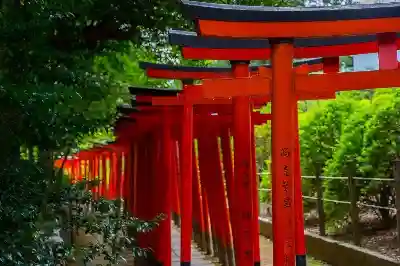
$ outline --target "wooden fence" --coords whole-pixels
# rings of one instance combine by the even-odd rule
[[[390,182],[392,183],[395,191],[395,195],[400,195],[400,161],[396,161],[394,167],[394,178],[375,178],[353,177],[352,176],[346,177],[311,176],[303,176],[302,179],[315,179],[316,195],[315,197],[311,196],[303,196],[303,199],[308,200],[315,200],[317,209],[319,234],[322,236],[326,236],[326,234],[324,202],[332,202],[338,204],[350,204],[349,213],[352,229],[352,240],[355,245],[360,245],[362,237],[360,226],[360,207],[365,207],[379,209],[385,209],[396,213],[400,213],[400,200],[396,200],[395,207],[372,205],[361,202],[357,191],[357,187],[361,181],[367,181]],[[349,196],[349,200],[347,201],[336,200],[323,197],[323,179],[343,180],[347,180]],[[260,217],[264,216],[268,214],[272,215],[269,209],[267,212],[264,205],[269,206],[271,205],[268,203],[263,203],[260,208]],[[400,215],[396,215],[397,229],[397,239],[400,244]],[[271,192],[271,189],[265,188],[259,188],[259,191]]]

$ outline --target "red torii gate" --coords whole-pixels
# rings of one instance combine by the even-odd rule
[[[342,90],[398,86],[399,82],[395,52],[397,48],[397,38],[395,32],[399,31],[398,21],[399,5],[394,4],[390,5],[375,6],[371,8],[354,7],[346,10],[330,9],[322,9],[308,10],[305,17],[301,9],[282,9],[278,11],[268,8],[236,10],[230,6],[223,6],[201,3],[185,2],[186,10],[192,13],[193,18],[197,20],[201,35],[228,37],[225,41],[234,42],[230,37],[269,38],[274,38],[270,49],[248,49],[253,57],[249,59],[240,58],[235,60],[265,59],[270,57],[265,55],[268,50],[272,56],[273,68],[270,72],[262,68],[259,77],[249,75],[250,71],[247,67],[239,66],[237,72],[242,71],[243,77],[223,77],[224,80],[205,80],[201,88],[201,94],[204,98],[214,97],[209,88],[218,88],[221,97],[227,96],[225,86],[239,83],[264,85],[266,80],[272,80],[272,101],[279,104],[273,106],[273,116],[277,115],[279,119],[273,119],[273,168],[274,184],[273,189],[277,192],[278,187],[282,193],[285,188],[280,188],[277,180],[279,176],[284,178],[288,175],[287,190],[291,190],[291,183],[296,181],[295,175],[291,170],[293,160],[292,155],[296,153],[295,144],[290,141],[294,136],[292,130],[296,121],[291,119],[293,115],[290,107],[293,103],[295,98],[294,91],[307,91],[311,93],[320,88],[329,93]],[[378,33],[378,42],[374,41],[362,42],[360,47],[366,47],[365,43],[375,43],[380,57],[380,67],[385,70],[373,71],[366,73],[331,73],[320,75],[308,75],[306,70],[296,74],[292,70],[292,59],[298,56],[301,47],[294,48],[292,39],[298,37],[323,37],[337,35],[352,35]],[[279,234],[276,226],[283,226],[276,219],[280,210],[275,207],[274,212],[275,241],[274,246],[275,252],[274,261],[276,265],[294,265],[293,236],[292,227],[294,218],[291,212],[286,211],[280,220],[288,219],[288,234]],[[240,247],[237,251],[239,255],[238,265],[249,265],[257,261],[256,256],[248,254],[243,243],[239,243]],[[348,49],[353,46],[340,44],[328,49],[331,53],[342,55],[339,48]],[[324,47],[314,48],[315,56],[328,56],[321,53],[328,51]],[[233,60],[241,55],[225,49],[225,55],[232,53],[228,59]],[[281,148],[289,149],[282,154],[287,157],[279,159]],[[248,97],[248,95],[241,95],[239,90],[235,90],[236,96],[241,97]],[[247,222],[248,227],[242,227],[246,230],[251,229],[251,223]],[[286,43],[282,43],[282,37],[289,37]],[[258,96],[263,92],[258,89],[254,96]],[[207,56],[216,51],[209,48]],[[338,61],[336,57],[333,61],[336,69]],[[278,172],[280,166],[283,166],[283,172]],[[268,98],[267,88],[263,95]],[[221,21],[220,14],[227,21]],[[254,231],[250,232],[249,236],[254,236]],[[308,30],[308,25],[315,25]],[[285,137],[277,140],[276,136]],[[244,136],[247,132],[240,131]],[[244,198],[251,201],[252,197]],[[253,246],[250,242],[249,249]],[[263,57],[257,57],[263,53]],[[292,28],[287,26],[297,26]]]
[[[100,146],[98,145],[89,150],[83,150],[71,155],[70,158],[61,158],[55,161],[55,167],[59,168],[63,167],[71,177],[71,181],[75,182],[83,180],[84,178],[92,182],[95,178],[99,178],[100,182],[99,188],[93,188],[94,197],[97,198],[103,196],[109,199],[114,199],[122,196],[121,191],[123,179],[121,169],[121,162],[122,154],[124,147],[116,143],[110,143]],[[107,171],[107,161],[109,161],[109,171]],[[107,180],[107,173],[109,177]]]
[[[216,78],[232,76],[232,70],[229,68],[207,68],[189,67],[175,66],[161,65],[146,63],[142,63],[141,66],[146,69],[147,74],[152,77],[167,78],[171,79],[177,77],[188,79],[188,78],[192,78],[197,75],[197,77],[207,78],[206,70],[219,72],[211,74],[211,78]],[[320,70],[322,67],[320,58],[316,60],[312,60],[308,62],[300,62],[294,64],[300,66],[299,71],[303,71],[309,68],[312,70]],[[331,92],[323,94],[319,95],[314,93],[314,95],[302,93],[298,95],[300,99],[307,99],[330,98],[334,97],[334,93]],[[202,90],[203,85],[191,86],[185,85],[184,93]],[[265,68],[260,71],[256,71],[258,67],[251,67],[250,70],[254,77],[261,75],[266,72],[268,73],[268,69]],[[254,183],[253,188],[255,191],[253,199],[254,208],[258,210],[258,203],[257,188]],[[160,104],[164,103],[172,104],[170,105],[182,104],[184,100],[184,96],[182,99],[177,99],[176,101],[182,100],[180,103],[175,103],[168,101],[170,99],[164,99]],[[225,100],[216,98],[212,100],[221,104],[225,103],[231,103],[230,98]],[[258,238],[255,242],[255,250],[259,250],[258,237],[259,230],[256,230],[252,233]],[[253,223],[254,227],[258,227],[258,217],[253,217]],[[255,159],[253,154],[254,162],[253,179],[256,179],[255,174]],[[224,87],[219,87],[218,85],[213,88],[215,97],[215,89],[224,89]],[[254,88],[263,88],[256,82]],[[259,260],[259,253],[255,255],[255,261]],[[205,100],[201,97],[200,97],[194,93],[195,97],[199,98],[199,100]],[[257,92],[265,95],[269,95],[264,91]],[[267,99],[263,98],[265,100],[269,101],[270,97],[267,96]],[[232,205],[233,197],[229,205]],[[312,67],[303,68],[308,65]],[[241,141],[240,137],[235,139]],[[189,254],[188,257],[187,261],[190,261]],[[186,249],[183,245],[181,249]],[[238,92],[240,93],[240,88],[238,88]]]
[[[184,159],[191,160],[188,154],[193,154],[192,150],[193,140],[193,135],[191,135],[192,122],[189,120],[182,128],[182,141],[186,139],[187,145],[182,145],[181,152],[182,159],[181,164],[187,166],[187,169],[183,169],[181,174],[182,190],[182,201],[188,204],[182,207],[181,226],[182,226],[181,241],[181,264],[190,263],[191,257],[191,230],[192,224],[191,203],[186,200],[192,198],[189,184],[185,190],[185,182],[191,182],[191,173],[193,172],[189,163],[184,161]],[[141,66],[146,69],[147,74],[151,77],[175,79],[180,78],[185,80],[190,79],[198,79],[212,77],[231,76],[231,69],[227,68],[209,68],[187,67],[182,67],[142,63]],[[217,100],[208,102],[204,101],[203,97],[196,97],[196,93],[201,85],[199,86],[184,83],[184,89],[181,95],[175,99],[154,99],[152,104],[169,105],[181,105],[188,109],[185,115],[190,115],[193,104],[231,104],[232,101]],[[267,99],[261,99],[261,106],[265,103]],[[223,191],[223,187],[221,187],[222,190],[217,192],[223,196]],[[228,194],[234,194],[230,190]],[[224,246],[224,251],[228,248]],[[225,226],[226,230],[229,227]]]
[[[173,30],[169,32],[170,43],[183,46],[181,49],[184,57],[194,59],[201,59],[224,60],[228,59],[243,60],[247,60],[254,59],[256,56],[264,59],[270,59],[270,49],[271,45],[267,39],[250,40],[246,39],[235,39],[208,37],[198,37],[195,33]],[[369,36],[353,36],[329,38],[294,39],[295,53],[295,57],[305,57],[307,58],[317,56],[334,56],[336,57],[323,58],[324,66],[324,72],[337,72],[339,69],[339,60],[338,55],[344,55],[359,54],[369,52],[379,52],[382,59],[389,48],[393,50],[393,46],[382,50],[382,35],[379,40],[376,36],[371,35]],[[297,217],[298,225],[296,239],[303,239],[302,212]],[[296,255],[305,254],[304,244],[296,244]],[[211,90],[210,96],[216,96],[215,90]],[[380,60],[380,65],[384,64],[387,60]],[[308,71],[304,68],[301,72],[305,73]],[[300,201],[301,195],[297,195],[298,201]],[[399,46],[398,38],[395,45]],[[390,61],[394,58],[389,55]],[[233,92],[229,91],[231,97]],[[215,87],[221,88],[219,85]]]
[[[96,149],[99,150],[99,148]]]
[[[293,197],[293,156],[296,144],[291,141],[294,137],[291,107],[293,105],[294,91],[308,86],[312,91],[323,89],[336,91],[397,86],[400,82],[396,51],[397,47],[396,33],[400,28],[398,24],[400,4],[365,6],[354,6],[342,10],[338,8],[323,8],[307,9],[285,8],[277,9],[266,7],[249,7],[243,8],[239,6],[183,1],[183,7],[186,13],[196,22],[199,33],[204,36],[230,38],[270,38],[271,44],[272,73],[273,107],[272,131],[273,135],[272,155],[273,193],[274,259],[274,265],[294,265],[294,222],[293,211],[288,208],[276,207],[279,202],[284,203],[282,195],[288,191],[288,196]],[[380,67],[385,70],[355,73],[331,73],[320,75],[295,75],[292,71],[292,61],[295,57],[294,38],[311,37],[325,37],[349,35],[365,35],[367,34],[378,34],[378,48],[380,59]],[[244,259],[239,261],[239,265],[250,265],[252,261],[244,249],[239,250]],[[286,230],[279,232],[278,227],[284,225]],[[281,187],[283,181],[289,185]]]
[[[147,90],[139,89],[135,88],[131,88],[131,93],[138,94],[139,94],[139,96],[137,94],[136,99],[137,101],[143,103],[143,98],[140,94],[145,94],[150,92]],[[258,116],[258,119],[261,119],[260,122],[265,122],[266,120],[264,119],[269,119],[269,116],[261,115],[261,117],[259,113],[259,115],[255,117],[256,118],[254,122],[257,123],[257,118]],[[152,119],[153,117],[152,124],[156,124],[160,122],[160,118],[154,115],[157,115],[157,113],[153,113]],[[177,98],[175,103],[171,102],[172,99],[168,99],[168,104],[175,105],[180,105],[182,104],[178,98]],[[182,155],[181,153],[182,160],[186,156],[182,153],[186,150],[182,147],[181,149]],[[186,235],[182,234],[182,238],[188,238],[190,242],[191,236]],[[215,120],[219,117],[211,116],[209,117],[213,120]],[[216,193],[216,196],[217,195],[221,194],[219,195],[223,196],[223,193]],[[148,119],[151,116],[147,116],[145,121],[148,121]],[[181,180],[183,180],[185,176],[184,176],[182,172],[182,176]],[[165,251],[169,253],[168,248],[165,248]],[[211,119],[210,121],[209,119],[208,124],[209,127],[210,125]],[[182,217],[182,225],[185,221]],[[163,93],[170,92],[172,91],[163,91]],[[184,133],[188,131],[184,130],[181,132]],[[188,248],[184,246],[183,246],[182,249]],[[196,104],[195,100],[192,104]],[[215,104],[215,101],[210,103]],[[162,109],[157,109],[162,112]],[[203,102],[202,102],[201,104],[207,104]],[[204,125],[207,125],[207,124],[205,124],[201,126],[204,127]],[[181,160],[181,164],[184,163]],[[181,191],[184,191],[183,187]],[[190,221],[191,223],[191,219],[187,219]],[[189,247],[189,253],[190,251],[190,245]],[[154,97],[152,98],[156,98],[158,97]],[[220,109],[221,112],[221,108],[217,108]],[[158,112],[158,116],[160,115]],[[220,183],[221,185],[224,183]],[[207,107],[210,108],[210,106]],[[190,227],[191,229],[191,224]],[[164,262],[167,263],[169,262]]]
[[[230,38],[209,36],[203,37],[193,32],[171,29],[169,32],[169,44],[182,46],[181,51],[183,56],[188,59],[205,60],[251,60],[255,58],[266,60],[271,59],[271,42],[267,39],[255,38],[251,38],[251,42],[245,38]],[[326,66],[328,59],[340,56],[345,56],[381,52],[382,44],[387,43],[391,38],[396,49],[400,49],[400,33],[390,35],[390,37],[383,35],[348,36],[326,37],[299,38],[293,39],[294,53],[294,58],[301,58],[299,59],[322,57]]]
[[[250,79],[240,79],[233,84],[225,79],[203,80],[203,85],[198,89],[202,90],[202,94],[206,97],[215,97],[219,98],[224,97],[241,96],[268,95],[269,99],[271,98],[268,79],[271,73],[268,68],[260,67],[258,72],[258,76],[252,75]],[[302,73],[307,73],[320,70],[323,68],[328,71],[339,67],[335,60],[324,60],[318,59],[307,62],[298,62],[293,65],[298,65],[297,72]],[[326,99],[330,99],[335,97],[335,92],[331,90],[322,91],[317,93],[304,88],[304,91],[299,90],[297,94],[297,100]],[[304,260],[305,254],[303,224],[303,219],[302,206],[300,205],[297,212],[298,228],[302,229],[297,231],[299,240],[297,245],[298,253]],[[253,217],[254,255],[254,262],[257,266],[260,260],[258,240],[258,208],[256,205]],[[208,53],[209,55],[213,53],[219,54],[220,52],[224,53],[220,43],[215,39],[209,42],[220,47],[217,51],[212,51]],[[265,50],[265,48],[253,48],[251,53],[247,56],[247,60],[251,59],[255,50]],[[298,194],[301,199],[301,185],[300,180],[297,183]],[[247,46],[242,40],[239,44],[247,47],[253,45],[252,42],[247,40]],[[255,189],[252,198],[257,201],[257,191]],[[245,231],[249,230],[245,226],[237,225],[240,228],[244,228]],[[298,179],[300,179],[300,169],[297,170]],[[245,247],[248,249],[252,246],[248,243]],[[237,138],[239,143],[243,143],[241,139]],[[244,207],[247,208],[244,212],[249,213],[248,207]],[[239,62],[233,62],[233,65],[237,65]],[[250,68],[252,74],[255,70]],[[246,155],[241,159],[246,160]],[[297,117],[297,107],[295,111]],[[245,70],[247,65],[243,66]],[[324,65],[320,64],[325,61]],[[204,39],[202,39],[205,46]],[[200,51],[205,52],[204,49]]]

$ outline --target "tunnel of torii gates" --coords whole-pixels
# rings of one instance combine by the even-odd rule
[[[100,163],[110,158],[111,171],[108,178],[95,193],[108,197],[124,196],[126,208],[138,217],[148,219],[161,212],[169,215],[154,232],[139,238],[140,245],[152,247],[157,261],[163,265],[171,265],[171,230],[169,220],[171,210],[180,218],[181,234],[181,265],[191,265],[192,224],[195,238],[206,250],[210,249],[209,227],[216,244],[215,249],[223,264],[242,266],[260,265],[260,252],[258,240],[258,203],[253,126],[271,120],[272,136],[272,183],[273,260],[274,266],[306,265],[305,254],[298,133],[297,104],[298,100],[334,99],[337,92],[343,91],[398,87],[400,83],[397,55],[400,27],[400,4],[357,5],[331,8],[283,8],[239,6],[183,1],[182,6],[185,14],[195,22],[197,33],[172,30],[169,34],[171,44],[181,46],[183,56],[188,59],[229,60],[232,68],[203,68],[161,65],[146,63],[141,64],[149,77],[182,80],[183,90],[170,90],[131,88],[131,93],[136,96],[131,107],[119,108],[125,115],[116,123],[117,142],[76,154],[66,165],[74,178],[98,176]],[[379,57],[379,70],[360,72],[339,72],[339,56],[376,52]],[[261,114],[255,110],[269,101],[273,104],[271,114]],[[271,66],[249,67],[250,60],[271,60]],[[319,63],[314,60],[293,64],[295,59],[317,58],[321,58]]]

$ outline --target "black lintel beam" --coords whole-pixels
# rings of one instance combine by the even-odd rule
[[[149,96],[174,96],[178,94],[181,90],[175,88],[171,89],[156,88],[140,87],[135,86],[131,86],[129,87],[129,91],[132,95]]]
[[[397,18],[400,17],[400,3],[371,4],[367,5],[363,4],[339,6],[309,7],[282,7],[260,6],[231,5],[192,1],[181,0],[183,11],[190,19],[197,20],[213,20],[222,21],[245,22],[304,22],[327,21],[353,20]]]
[[[123,105],[125,106],[118,106],[117,108],[117,112],[125,115],[128,115],[132,113],[136,113],[140,111],[136,108],[134,108],[128,105],[129,106]]]
[[[169,31],[169,40],[170,44],[184,47],[199,48],[222,49],[259,49],[270,48],[270,43],[268,39],[250,39],[236,38],[199,36],[194,32],[173,29]],[[359,44],[378,41],[376,35],[365,35],[361,36],[343,36],[324,38],[320,37],[310,38],[298,38],[294,39],[294,46],[298,48],[315,47],[346,45]],[[397,38],[400,39],[400,33],[397,33]]]
[[[162,70],[171,71],[193,72],[217,72],[215,73],[221,72],[225,72],[230,71],[230,68],[224,67],[210,67],[190,66],[175,65],[169,64],[162,64],[146,62],[139,62],[139,67],[145,70],[152,69]]]

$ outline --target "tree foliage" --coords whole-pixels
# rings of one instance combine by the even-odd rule
[[[51,195],[60,193],[60,178],[52,168],[52,160],[59,154],[67,155],[79,147],[90,147],[89,143],[110,137],[110,127],[115,118],[116,106],[122,101],[129,100],[126,88],[128,84],[150,84],[138,67],[138,60],[147,60],[151,53],[146,49],[140,47],[140,33],[144,31],[164,29],[178,20],[175,1],[101,1],[2,1],[0,16],[0,31],[1,35],[0,54],[0,112],[1,156],[0,160],[1,188],[0,195],[1,199],[0,218],[2,229],[0,237],[0,261],[2,265],[62,265],[55,260],[63,252],[62,258],[68,255],[68,250],[54,250],[55,246],[48,242],[49,237],[43,227],[52,217],[43,217],[50,207],[62,203]],[[26,157],[21,157],[20,149],[28,151]],[[49,227],[55,229],[56,225]]]
[[[47,244],[48,236],[41,235],[48,206],[60,205],[62,188],[59,174],[53,169],[53,159],[61,155],[66,156],[73,152],[113,138],[111,129],[116,117],[116,106],[123,102],[129,102],[130,98],[126,87],[130,85],[142,85],[164,87],[177,85],[169,81],[147,79],[137,62],[144,61],[201,65],[215,63],[207,61],[187,61],[180,57],[178,48],[167,46],[165,29],[173,27],[193,30],[193,25],[182,18],[177,0],[124,0],[108,1],[104,0],[62,1],[37,0],[27,1],[2,0],[0,7],[0,131],[1,139],[0,165],[1,191],[0,222],[2,230],[0,237],[0,264],[5,265],[57,265],[56,254],[68,255],[68,250],[55,251]],[[280,6],[304,5],[302,0],[221,0],[213,2],[237,4]],[[262,152],[267,152],[270,146],[264,145]],[[327,149],[324,159],[332,152]],[[261,135],[270,133],[268,128]]]
[[[360,201],[367,204],[388,207],[393,206],[395,198],[393,188],[393,182],[387,181],[378,181],[382,178],[387,179],[393,179],[393,160],[399,158],[400,144],[400,127],[398,118],[400,114],[400,95],[398,89],[379,89],[375,91],[348,92],[339,94],[335,100],[311,103],[307,108],[302,108],[299,116],[300,128],[301,158],[302,174],[309,176],[346,177],[342,179],[324,179],[323,184],[324,198],[339,201],[349,201],[349,189],[348,176],[357,177],[357,193]],[[336,203],[331,201],[324,201],[325,211],[330,224],[336,227],[345,223],[349,213],[349,205]],[[303,179],[303,195],[316,197],[315,179]],[[381,220],[384,226],[390,226],[392,217],[388,209],[373,209]],[[315,201],[306,200],[304,205],[309,208],[315,208]],[[261,133],[268,129],[267,125],[257,131]],[[268,152],[257,150],[266,154],[271,154]]]

